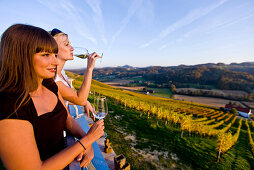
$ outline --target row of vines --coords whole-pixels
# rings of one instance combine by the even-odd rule
[[[221,155],[227,152],[231,148],[235,145],[238,140],[241,131],[242,123],[243,119],[240,119],[236,134],[231,133],[230,129],[237,119],[237,116],[230,113],[226,113],[215,108],[210,107],[203,105],[190,102],[176,100],[157,97],[119,89],[114,88],[111,86],[101,83],[97,81],[93,80],[91,88],[91,92],[95,94],[100,94],[108,97],[114,100],[117,105],[122,105],[126,108],[129,108],[138,110],[141,116],[145,116],[149,119],[152,118],[157,120],[157,122],[164,122],[166,126],[169,123],[177,125],[181,130],[181,137],[183,137],[186,131],[189,137],[193,134],[203,136],[217,137],[217,146],[218,160],[220,159]],[[254,156],[254,143],[251,137],[251,132],[248,124],[246,120],[246,125],[248,129],[251,149]],[[80,87],[82,82],[76,81],[73,86]],[[254,123],[252,123],[252,124],[254,128]]]

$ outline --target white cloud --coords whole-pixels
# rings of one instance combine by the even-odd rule
[[[211,32],[214,32],[225,28],[238,23],[242,21],[246,20],[253,17],[254,15],[254,10],[251,11],[251,12],[246,15],[246,14],[242,16],[235,18],[232,19],[228,21],[228,20],[225,21],[218,24],[213,28]]]
[[[131,5],[126,16],[122,21],[121,27],[119,29],[112,37],[112,38],[109,48],[110,49],[112,45],[115,41],[116,39],[124,29],[130,21],[131,18],[141,6],[143,2],[143,0],[134,0]]]
[[[96,27],[100,34],[101,38],[105,45],[106,43],[107,45],[107,39],[105,38],[104,27],[104,23],[102,11],[101,6],[101,1],[99,0],[86,0],[87,4],[89,5],[92,10],[94,14],[93,19],[95,23]]]
[[[188,38],[193,36],[197,34],[205,33],[209,33],[216,32],[220,30],[228,27],[232,25],[236,24],[240,22],[248,19],[252,17],[254,17],[254,13],[252,9],[251,11],[247,12],[241,16],[239,16],[236,18],[230,19],[232,20],[225,19],[215,24],[213,24],[211,25],[210,23],[206,25],[200,25],[197,27],[187,32],[181,36],[176,39],[171,41],[171,42],[164,44],[159,48],[157,49],[161,50],[170,46],[171,44],[172,46],[172,41],[175,42],[181,42]]]
[[[220,0],[219,2],[210,6],[206,8],[203,8],[195,9],[191,11],[185,16],[181,19],[177,21],[171,25],[170,25],[165,29],[161,31],[159,35],[155,38],[146,43],[142,44],[140,47],[140,48],[144,48],[149,46],[153,43],[162,39],[169,35],[171,33],[179,29],[192,23],[197,20],[206,15],[215,9],[224,4],[227,0]]]
[[[160,47],[157,49],[161,50],[167,47],[167,44],[165,44]]]
[[[89,40],[95,44],[97,44],[97,40],[96,39],[91,33],[86,25],[84,20],[82,16],[81,15],[85,15],[85,13],[83,13],[81,14],[79,8],[74,5],[73,4],[70,0],[59,0],[55,1],[47,0],[36,0],[40,3],[48,8],[62,18],[65,18],[69,23],[70,24],[74,26],[76,26],[72,28],[75,29],[79,35]]]
[[[154,17],[154,8],[152,3],[151,0],[145,0],[144,2],[143,0],[142,7],[137,10],[137,16],[142,25],[149,26],[153,23]]]

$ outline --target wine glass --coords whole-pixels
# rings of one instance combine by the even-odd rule
[[[86,48],[82,47],[74,47],[74,56],[75,56],[82,59],[86,59],[90,54]],[[103,52],[100,57],[102,58],[103,54]]]
[[[79,57],[77,58],[85,59],[90,55],[87,49],[82,47],[74,47],[74,56]]]
[[[108,113],[108,111],[107,100],[105,96],[95,96],[94,99],[93,112],[93,116],[98,119],[100,120],[101,119],[105,118],[105,117]],[[105,138],[107,137],[107,133],[105,131],[103,135],[101,138]]]

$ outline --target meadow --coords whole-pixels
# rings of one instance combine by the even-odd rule
[[[172,98],[176,100],[179,100],[192,102],[202,104],[213,107],[225,107],[225,104],[227,104],[231,101],[232,102],[236,102],[237,104],[241,104],[241,102],[236,100],[232,100],[220,98],[212,97],[195,96],[176,94],[172,94],[172,93],[169,88],[147,88],[147,90],[152,90],[155,92],[153,93],[148,94],[154,96],[169,98]],[[120,85],[120,82],[129,82],[127,79],[127,81],[107,82],[103,82],[115,88],[120,88],[126,90],[142,93],[144,94],[143,90],[144,86],[140,86],[132,87]],[[228,90],[224,90],[224,93],[233,93],[240,94],[245,93],[242,91],[238,91],[236,90],[232,91]],[[246,104],[250,107],[253,108],[254,102],[243,102]],[[182,89],[180,88],[176,89],[179,91]],[[184,88],[187,89],[191,89],[189,88]]]
[[[93,102],[93,94],[107,95],[110,112],[105,120],[106,131],[114,149],[117,154],[124,154],[131,165],[132,169],[254,169],[254,150],[253,139],[254,123],[238,118],[233,114],[221,111],[213,107],[184,101],[179,101],[131,92],[115,88],[97,81],[92,82],[90,101]],[[68,76],[75,78],[74,87],[78,89],[82,83],[83,77],[68,72]]]

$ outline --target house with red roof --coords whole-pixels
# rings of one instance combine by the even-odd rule
[[[230,109],[235,108],[238,112],[239,115],[246,118],[249,118],[251,113],[251,109],[249,108],[245,108],[243,107],[230,104],[226,104],[225,107],[225,109],[232,110]]]

